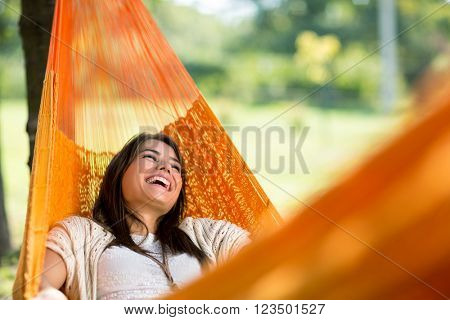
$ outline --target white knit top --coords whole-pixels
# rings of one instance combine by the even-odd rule
[[[160,266],[152,260],[125,247],[114,246],[106,249],[100,257],[98,265],[97,288],[97,299],[151,299],[167,293],[171,290],[166,276]],[[176,285],[180,288],[199,277],[201,274],[201,266],[197,258],[191,256],[186,253],[174,255],[167,253],[167,258],[170,271]],[[156,241],[154,234],[150,233],[147,238],[140,235],[131,235],[135,243],[139,244],[143,249],[148,250],[153,257],[162,262],[162,249],[160,241]]]
[[[151,291],[146,298],[150,298],[167,289],[162,279],[166,282],[165,276],[161,274],[155,278],[150,275],[159,273],[150,263],[154,261],[147,257],[136,256],[125,250],[106,250],[106,246],[114,239],[114,235],[94,221],[90,219],[78,216],[71,216],[57,223],[49,232],[47,237],[46,246],[60,255],[66,264],[67,275],[65,283],[61,291],[70,299],[95,299],[99,298],[106,299],[114,297],[118,299],[127,298],[137,298],[138,294],[131,290],[138,290],[142,287]],[[228,260],[251,241],[249,232],[227,221],[202,218],[187,217],[180,224],[178,228],[184,231],[197,247],[203,251],[212,263],[212,266],[219,265]],[[183,255],[175,256],[168,256],[169,267],[176,284],[182,284],[193,280],[199,273],[197,264],[191,259]],[[126,261],[131,257],[140,261],[139,269],[149,272],[149,276],[143,272],[139,278],[138,273],[133,271],[136,265]],[[125,285],[126,280],[121,280],[120,272],[126,272],[126,277],[133,278],[134,283],[129,286]],[[159,246],[154,247],[149,238],[146,244],[157,250]],[[153,281],[158,284],[150,289]],[[111,277],[116,280],[110,283]],[[143,299],[144,294],[138,296]]]

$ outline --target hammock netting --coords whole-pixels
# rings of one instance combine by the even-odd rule
[[[281,218],[236,149],[189,75],[164,38],[141,1],[106,0],[90,1],[57,0],[46,75],[43,89],[31,177],[25,233],[13,294],[15,299],[32,298],[37,292],[45,250],[45,236],[54,223],[70,215],[89,216],[105,169],[113,155],[135,134],[144,131],[162,131],[173,137],[180,147],[187,169],[187,216],[228,220],[250,231],[256,240],[230,261],[210,272],[196,282],[165,298],[178,299],[381,299],[449,298],[450,294],[450,236],[450,169],[450,81],[444,81],[423,107],[434,110],[318,199],[301,207],[288,222],[281,224]]]

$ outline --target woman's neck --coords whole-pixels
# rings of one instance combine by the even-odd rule
[[[152,215],[146,214],[142,214],[140,213],[138,217],[144,223],[147,228],[149,233],[151,233],[155,234],[156,232],[156,222],[157,218],[156,218]],[[133,221],[129,221],[130,229],[130,233],[133,234],[146,235],[147,231],[144,226],[140,223],[134,220]]]

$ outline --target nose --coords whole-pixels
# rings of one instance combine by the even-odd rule
[[[170,175],[171,170],[171,166],[164,162],[165,161],[160,161],[157,166],[157,170],[166,170]]]

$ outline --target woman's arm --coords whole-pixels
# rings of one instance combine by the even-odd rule
[[[64,284],[66,280],[67,274],[66,266],[64,261],[60,255],[47,247],[45,254],[43,270],[41,276],[41,280],[38,293],[34,299],[67,299],[67,297],[59,290]]]

